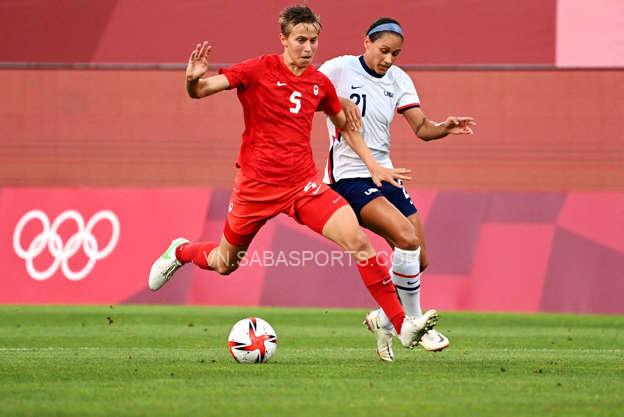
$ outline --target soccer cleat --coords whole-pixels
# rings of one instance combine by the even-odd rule
[[[367,314],[363,323],[376,338],[377,346],[377,353],[380,360],[387,362],[394,362],[394,354],[392,348],[392,344],[393,332],[384,328],[380,325],[379,314],[379,310],[375,309]]]
[[[442,351],[444,349],[449,346],[449,342],[448,338],[436,330],[435,329],[431,329],[423,335],[419,343],[425,350],[436,352]]]
[[[149,280],[149,288],[154,291],[159,289],[171,279],[173,275],[182,265],[176,258],[175,253],[176,249],[181,245],[190,242],[186,239],[182,238],[178,238],[174,240],[162,256],[159,257],[153,264],[150,271]]]
[[[411,349],[415,347],[420,341],[424,334],[431,330],[437,324],[438,316],[436,310],[427,310],[421,317],[406,316],[402,325],[401,333],[398,337],[404,347]]]

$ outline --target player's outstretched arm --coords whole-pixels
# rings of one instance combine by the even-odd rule
[[[351,130],[362,131],[362,121],[360,112],[358,106],[353,103],[349,98],[339,97],[339,100],[343,108],[346,118],[347,125]]]
[[[395,168],[391,169],[381,166],[372,155],[361,134],[358,130],[354,130],[350,128],[346,128],[347,124],[346,117],[344,111],[341,111],[330,118],[332,122],[337,129],[341,130],[341,135],[347,143],[367,166],[371,175],[371,178],[377,186],[381,186],[381,181],[386,181],[398,187],[402,187],[395,179],[402,179],[407,180],[412,179],[407,175],[412,171],[404,168]]]
[[[203,77],[208,70],[208,60],[212,47],[205,41],[197,45],[191,54],[186,69],[186,88],[190,97],[195,98],[201,98],[211,95],[229,88],[229,82],[226,77],[222,74],[204,78]]]
[[[425,141],[440,139],[450,134],[473,134],[472,126],[476,126],[475,120],[471,117],[448,116],[444,122],[437,123],[428,119],[420,108],[412,108],[403,113],[414,133],[421,139]]]

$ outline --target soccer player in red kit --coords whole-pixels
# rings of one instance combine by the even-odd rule
[[[384,168],[376,162],[359,133],[346,128],[346,118],[333,86],[327,77],[310,65],[318,46],[318,38],[321,27],[318,16],[306,6],[293,6],[285,9],[280,15],[282,54],[260,56],[219,71],[218,75],[205,77],[211,47],[205,42],[198,44],[190,57],[186,72],[186,88],[192,98],[201,98],[235,87],[243,109],[245,125],[240,152],[237,161],[238,171],[221,242],[192,243],[182,238],[175,239],[166,251],[151,267],[148,287],[156,291],[172,278],[176,270],[186,262],[227,276],[236,269],[255,235],[266,221],[280,213],[284,213],[338,244],[356,259],[361,278],[371,294],[392,322],[403,345],[410,348],[415,346],[423,335],[437,323],[437,313],[432,309],[419,318],[406,316],[398,300],[388,271],[381,263],[351,208],[344,199],[321,181],[313,159],[310,141],[312,119],[317,109],[325,112],[342,131],[342,136],[367,165],[374,181],[396,183],[395,179],[407,179],[408,170]]]

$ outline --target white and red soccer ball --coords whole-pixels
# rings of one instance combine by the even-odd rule
[[[277,348],[277,337],[275,332],[269,323],[260,318],[254,317],[250,317],[238,321],[232,328],[228,337],[228,342],[229,352],[238,363],[264,363],[270,360]]]

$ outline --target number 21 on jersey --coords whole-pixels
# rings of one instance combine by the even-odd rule
[[[361,116],[364,117],[366,112],[366,94],[360,94],[354,93],[350,95],[350,99],[354,102],[356,106],[359,106],[361,101],[362,103]]]

